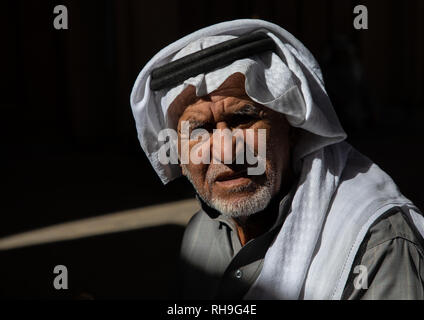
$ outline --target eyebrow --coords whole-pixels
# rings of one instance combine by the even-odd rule
[[[204,125],[208,122],[206,121],[201,121],[194,119],[190,118],[183,121],[187,121],[189,125],[189,130],[194,130],[199,127]],[[180,133],[180,130],[179,131]]]
[[[188,119],[189,125],[191,127],[197,127],[205,124],[207,122],[205,121],[201,121],[193,119]]]
[[[259,116],[262,109],[252,104],[245,104],[244,106],[235,111],[228,114],[226,118],[230,118],[235,115],[242,115]],[[203,126],[209,122],[207,121],[202,121],[195,119],[191,118],[184,120],[189,122],[189,130],[194,130],[199,127]]]

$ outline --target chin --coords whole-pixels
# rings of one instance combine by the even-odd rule
[[[277,180],[277,176],[272,169],[269,177],[265,175],[260,177],[252,178],[221,184],[212,183],[208,188],[201,187],[203,184],[191,178],[190,171],[183,166],[183,172],[195,189],[197,193],[207,205],[227,217],[233,218],[250,216],[263,210],[268,206],[276,192]]]
[[[237,192],[230,194],[225,197],[212,197],[211,201],[206,201],[210,206],[225,216],[233,218],[250,216],[258,212],[263,211],[267,207],[271,200],[272,196],[271,189],[267,186],[262,186],[257,190],[253,193],[249,192],[243,192],[239,195]]]

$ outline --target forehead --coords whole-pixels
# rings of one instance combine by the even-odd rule
[[[243,94],[243,92],[230,89],[226,89],[199,99],[195,102],[187,106],[179,118],[179,121],[191,119],[206,121],[221,121],[239,112],[249,106],[256,105],[248,96]]]
[[[187,87],[174,101],[169,108],[171,109],[173,114],[178,115],[177,118],[179,118],[184,114],[196,110],[200,113],[202,109],[204,110],[209,109],[213,106],[220,105],[226,105],[224,109],[228,110],[232,109],[242,102],[249,102],[254,103],[246,93],[244,84],[245,82],[245,78],[243,74],[239,73],[235,73],[226,79],[219,87],[219,88],[207,95],[202,97],[197,97],[196,94],[195,88],[192,86]]]

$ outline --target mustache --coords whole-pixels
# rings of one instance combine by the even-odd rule
[[[246,172],[247,170],[247,166],[241,165],[235,165],[215,164],[210,164],[206,174],[206,181],[209,185],[210,186],[220,177],[224,175],[234,175],[241,172]]]
[[[228,167],[224,165],[219,164],[217,165],[209,165],[206,176],[206,181],[209,186],[211,186],[217,179],[219,175],[229,172],[228,173],[232,172],[230,171]]]

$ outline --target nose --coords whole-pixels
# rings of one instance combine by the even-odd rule
[[[214,131],[212,139],[212,155],[214,163],[219,163],[232,164],[236,162],[237,154],[237,138],[235,133],[231,130],[229,128],[225,122],[218,122]]]

